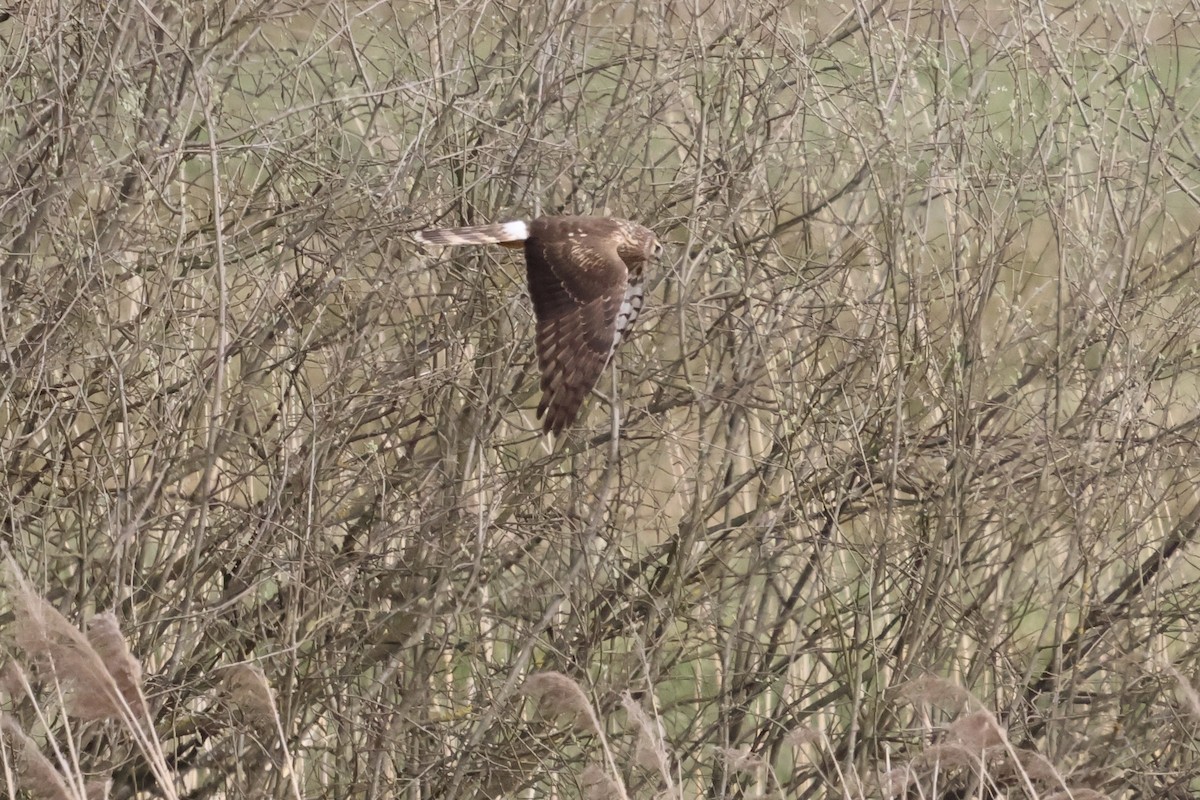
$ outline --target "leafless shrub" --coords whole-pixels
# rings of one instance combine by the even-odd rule
[[[988,710],[1010,743],[983,749],[983,766],[942,771],[964,795],[1094,786],[1115,796],[1164,797],[1200,771],[1195,735],[1196,638],[1200,372],[1200,165],[1195,161],[1197,9],[1187,3],[1050,3],[588,2],[91,2],[9,3],[0,27],[0,531],[16,562],[71,620],[113,608],[145,673],[107,683],[78,636],[38,621],[63,660],[109,688],[88,698],[128,716],[82,725],[23,687],[18,716],[44,709],[46,741],[79,742],[83,775],[119,763],[113,797],[142,796],[174,781],[193,797],[573,795],[586,764],[599,763],[634,796],[762,793],[807,800],[842,786],[879,793],[878,775],[904,763],[920,793],[930,758],[958,758],[955,716]],[[646,310],[577,426],[553,443],[536,433],[537,370],[519,252],[427,252],[408,236],[417,227],[557,213],[615,213],[650,225],[670,246],[650,280]],[[531,671],[587,677],[598,736],[575,736],[512,712]],[[214,687],[223,664],[269,663],[273,740],[224,723]],[[148,776],[121,724],[160,742],[173,774]],[[653,696],[622,730],[617,697],[630,685]],[[733,769],[714,749],[747,747],[764,762],[754,774]],[[798,720],[820,730],[819,747],[791,748]],[[242,712],[265,723],[269,705],[254,688]],[[965,738],[990,742],[998,729],[985,724]],[[611,440],[612,400],[623,435]]]

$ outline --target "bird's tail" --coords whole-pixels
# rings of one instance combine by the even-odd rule
[[[414,234],[419,241],[433,244],[446,245],[460,245],[501,244],[507,246],[520,246],[528,237],[528,225],[522,220],[502,223],[478,226],[438,229],[425,229]]]

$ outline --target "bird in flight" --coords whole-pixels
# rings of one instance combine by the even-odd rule
[[[635,322],[643,304],[643,266],[661,256],[663,248],[654,233],[641,225],[621,219],[581,216],[546,216],[531,220],[468,227],[422,230],[415,235],[420,242],[444,245],[496,244],[525,250],[528,288],[536,316],[536,348],[541,375],[542,396],[536,412],[545,432],[557,434],[574,421],[586,395],[590,392],[627,330]]]

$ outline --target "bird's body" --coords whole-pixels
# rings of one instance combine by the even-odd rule
[[[643,303],[643,266],[661,255],[662,247],[651,230],[627,220],[581,216],[550,216],[535,219],[461,228],[423,230],[416,235],[419,240],[434,244],[453,245],[494,244],[525,249],[528,285],[537,322],[536,343],[543,395],[537,411],[546,431],[558,433],[576,418],[585,396],[592,389],[617,345],[637,318]]]

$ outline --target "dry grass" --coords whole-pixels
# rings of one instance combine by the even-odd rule
[[[4,639],[5,787],[68,793],[130,797],[789,797],[1186,798],[1200,791],[1197,536],[1200,531],[1200,296],[1197,9],[1189,2],[1060,4],[736,2],[365,3],[358,0],[101,4],[62,0],[13,4],[0,29],[0,534],[14,561]],[[616,214],[648,224],[670,245],[635,335],[622,346],[615,374],[622,438],[610,440],[611,398],[596,396],[571,434],[553,445],[536,432],[537,386],[521,263],[508,251],[423,252],[408,235],[417,228],[559,211]]]

